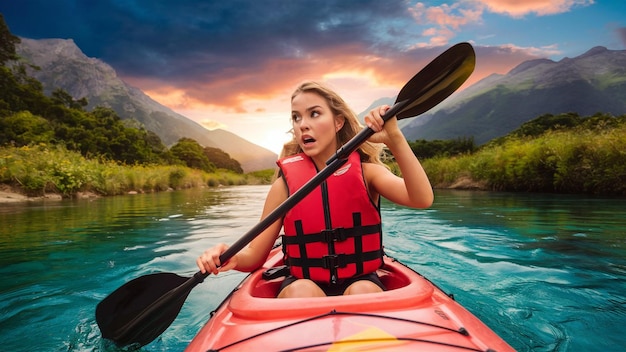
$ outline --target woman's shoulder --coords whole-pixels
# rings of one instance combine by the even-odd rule
[[[287,189],[287,185],[282,174],[281,174],[277,176],[277,177],[272,183],[270,187],[269,194],[280,195],[285,195],[288,193]]]
[[[362,162],[362,168],[364,177],[369,183],[377,177],[390,173],[389,169],[382,165],[377,163],[369,162]]]

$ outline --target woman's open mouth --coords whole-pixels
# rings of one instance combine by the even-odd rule
[[[304,137],[303,139],[302,137],[303,144],[306,145],[313,143],[316,141],[314,138],[310,137]]]

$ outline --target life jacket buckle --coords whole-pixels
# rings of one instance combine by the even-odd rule
[[[323,268],[326,269],[331,269],[342,268],[347,266],[346,257],[344,254],[336,254],[332,255],[326,255],[322,257]]]
[[[344,228],[340,227],[339,228],[329,229],[325,229],[321,231],[321,234],[323,239],[325,243],[340,242],[345,241],[347,238],[346,232]]]
[[[262,277],[263,279],[268,281],[271,280],[281,277],[285,277],[289,275],[290,274],[290,270],[288,266],[284,265],[281,266],[275,267],[273,267],[268,269],[263,272]]]

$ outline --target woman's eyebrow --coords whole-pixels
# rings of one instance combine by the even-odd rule
[[[315,105],[310,107],[309,107],[305,109],[306,112],[311,111],[321,107],[320,105]],[[292,113],[298,113],[298,111],[296,110],[292,110]]]
[[[316,105],[309,107],[305,110],[307,111],[311,111],[317,109],[321,107],[320,105]]]

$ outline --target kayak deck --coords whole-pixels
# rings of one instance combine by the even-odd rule
[[[394,259],[385,256],[385,265],[377,272],[388,290],[380,293],[316,298],[275,299],[282,279],[266,280],[261,276],[265,270],[282,264],[282,252],[278,248],[273,250],[263,268],[251,273],[217,309],[207,323],[190,343],[185,351],[245,351],[249,350],[284,351],[397,351],[421,349],[431,351],[514,351],[511,347],[476,317],[422,276]]]

